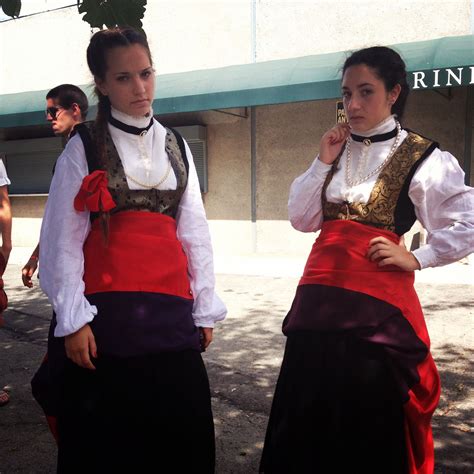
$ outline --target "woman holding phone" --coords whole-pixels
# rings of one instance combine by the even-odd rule
[[[384,47],[372,47],[355,52],[344,62],[342,82],[342,95],[348,122],[331,128],[322,136],[318,156],[307,172],[292,182],[289,200],[289,214],[292,225],[302,232],[321,231],[312,249],[290,310],[282,325],[287,341],[267,430],[260,471],[266,473],[390,473],[431,474],[434,469],[434,452],[430,421],[439,399],[440,387],[438,372],[430,353],[430,342],[422,311],[413,286],[415,270],[452,263],[474,251],[474,190],[464,185],[464,175],[457,161],[451,154],[440,150],[436,142],[403,128],[400,123],[409,91],[404,61],[394,50]],[[410,253],[400,240],[418,218],[428,232],[427,245]]]

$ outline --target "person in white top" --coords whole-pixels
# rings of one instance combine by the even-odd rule
[[[0,158],[0,232],[2,239],[2,244],[0,248],[0,327],[4,324],[2,312],[7,308],[7,297],[3,288],[3,281],[2,277],[7,265],[12,248],[11,234],[12,222],[12,218],[10,202],[8,192],[8,187],[11,183],[8,177],[3,161]],[[2,389],[0,392],[0,407],[7,404],[9,401],[9,395],[6,389]]]
[[[144,472],[150,470],[165,472],[214,472],[214,432],[208,379],[200,352],[212,342],[214,324],[225,317],[226,307],[215,293],[212,248],[196,170],[189,147],[177,133],[164,127],[154,119],[151,107],[155,88],[155,78],[150,51],[145,37],[130,27],[98,31],[91,39],[87,52],[88,65],[94,77],[98,99],[98,116],[88,133],[72,137],[58,161],[47,204],[40,236],[41,286],[50,300],[57,317],[54,331],[56,346],[48,349],[48,357],[57,360],[68,357],[60,376],[62,394],[58,409],[58,472]]]
[[[308,170],[292,183],[288,204],[290,221],[295,228],[304,232],[321,231],[312,249],[290,310],[283,324],[287,344],[270,416],[260,468],[265,473],[312,472],[343,472],[428,474],[434,471],[434,454],[430,420],[440,395],[439,377],[429,350],[430,343],[423,315],[413,286],[415,270],[452,263],[474,251],[474,190],[464,184],[464,174],[455,158],[431,140],[403,128],[400,123],[409,91],[404,61],[393,49],[382,47],[373,47],[354,52],[343,66],[342,93],[348,123],[337,125],[322,135],[318,156]],[[427,245],[411,252],[403,246],[403,234],[408,231],[417,218],[428,231]]]
[[[55,135],[63,137],[65,143],[80,128],[83,121],[87,119],[88,107],[88,99],[84,92],[74,84],[61,84],[51,89],[46,95],[46,109],[45,113],[46,119],[50,124]],[[44,410],[52,434],[57,440],[57,431],[55,411],[56,404],[51,400],[60,396],[59,390],[55,398],[52,395],[56,386],[52,377],[51,362],[46,355],[31,381],[32,393]],[[33,276],[38,267],[39,261],[39,242],[27,262],[22,269],[22,277],[23,285],[29,288],[33,287]],[[54,315],[48,338],[48,348],[54,339],[52,332],[54,319]],[[53,174],[56,165],[53,166]]]
[[[47,121],[51,123],[52,130],[56,136],[61,136],[67,140],[70,136],[76,126],[86,120],[88,109],[88,98],[80,88],[72,84],[60,84],[49,91],[46,96],[46,110],[45,112]],[[39,252],[39,242],[28,261],[22,269],[22,280],[25,287],[32,288],[33,286],[32,278],[38,266]]]

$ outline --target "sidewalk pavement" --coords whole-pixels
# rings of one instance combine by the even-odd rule
[[[258,254],[230,255],[214,255],[215,273],[225,275],[246,275],[283,278],[281,277],[298,278],[302,275],[307,255]],[[429,268],[415,272],[416,283],[439,284],[469,284],[474,285],[474,258],[470,258],[470,264],[467,259],[443,267]],[[10,264],[25,265],[34,248],[22,247],[14,249],[10,258]]]
[[[216,257],[217,290],[230,311],[225,321],[217,325],[213,344],[204,356],[209,375],[216,431],[217,474],[248,474],[257,472],[268,416],[285,343],[281,330],[281,323],[291,303],[305,258],[295,257],[246,255],[235,257]],[[425,314],[432,341],[432,352],[439,369],[443,388],[441,400],[433,420],[436,454],[436,474],[474,474],[474,317],[472,268],[459,263],[442,268],[418,272],[416,286]],[[33,290],[22,287],[20,276],[21,267],[28,257],[31,249],[25,249],[23,253],[14,253],[4,276],[5,285],[10,301],[9,309],[5,313],[5,326],[0,329],[0,385],[9,384],[12,402],[0,409],[0,474],[29,473],[55,473],[56,449],[41,412],[32,398],[29,383],[45,352],[51,309],[35,278]]]

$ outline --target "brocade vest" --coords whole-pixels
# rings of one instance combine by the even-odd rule
[[[173,190],[150,189],[136,190],[131,190],[128,185],[122,162],[108,130],[105,137],[105,147],[107,159],[105,164],[100,163],[96,155],[95,138],[96,129],[93,123],[86,123],[84,128],[88,130],[90,139],[78,130],[83,140],[90,172],[99,169],[107,170],[108,188],[116,205],[109,213],[114,214],[118,212],[130,210],[156,212],[175,218],[183,194],[186,188],[188,176],[188,163],[185,154],[184,144],[180,144],[178,140],[182,140],[176,132],[166,128],[165,149],[177,181],[177,187]],[[99,215],[91,212],[91,221]]]
[[[352,220],[364,224],[394,232],[401,236],[410,229],[416,220],[415,209],[408,195],[411,180],[419,165],[431,154],[438,144],[413,132],[409,131],[407,136],[388,162],[382,169],[374,185],[367,203],[355,202],[347,202],[335,203],[327,201],[326,190],[337,168],[342,153],[334,163],[326,178],[322,192],[322,199],[323,217],[325,221],[332,220]]]

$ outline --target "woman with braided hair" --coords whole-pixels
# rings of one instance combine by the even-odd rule
[[[211,343],[214,324],[225,317],[226,309],[215,293],[212,249],[196,171],[189,148],[181,137],[155,120],[151,109],[155,87],[155,78],[150,51],[145,36],[129,27],[98,31],[91,39],[87,52],[87,61],[95,82],[98,99],[98,116],[87,133],[83,130],[71,139],[59,160],[51,187],[41,233],[41,286],[48,296],[56,313],[53,349],[49,348],[49,358],[66,361],[60,375],[61,396],[58,409],[58,472],[187,472],[214,473],[214,431],[207,374],[200,353]]]
[[[302,232],[321,231],[310,253],[291,308],[283,323],[287,342],[267,430],[260,472],[293,474],[322,473],[433,474],[434,452],[430,421],[440,395],[439,377],[430,352],[430,342],[422,311],[413,286],[415,270],[452,263],[474,251],[474,190],[464,185],[464,174],[452,154],[441,151],[436,143],[404,128],[400,124],[409,90],[404,61],[394,50],[384,47],[373,47],[354,52],[343,66],[342,93],[348,123],[335,126],[322,136],[318,156],[307,172],[293,181],[289,199],[289,214],[292,225]],[[427,244],[411,253],[399,242],[417,218],[428,232]]]

